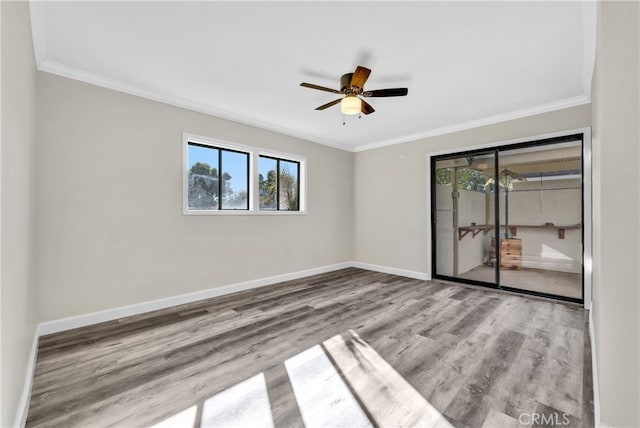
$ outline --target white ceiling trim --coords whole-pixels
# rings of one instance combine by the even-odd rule
[[[38,70],[87,83],[170,105],[232,121],[242,124],[259,128],[332,147],[345,151],[352,152],[352,147],[335,143],[330,141],[323,141],[308,134],[302,133],[288,128],[246,117],[220,109],[154,91],[142,89],[126,83],[90,72],[45,59],[43,51],[45,47],[44,37],[42,29],[44,20],[41,2],[29,0],[29,5],[35,62]]]
[[[332,147],[346,151],[353,151],[353,147],[337,144],[330,141],[324,141],[310,135],[277,125],[223,110],[170,95],[142,88],[97,74],[51,61],[45,60],[39,63],[38,68],[41,71],[80,81],[102,87],[170,105],[232,121],[242,124],[259,128]]]
[[[320,138],[310,134],[208,105],[195,102],[172,95],[126,83],[117,79],[113,79],[99,74],[45,59],[46,44],[43,36],[44,20],[42,2],[30,1],[30,9],[35,60],[39,70],[151,100],[228,120],[328,146],[349,152],[359,152],[387,146],[395,145],[512,120],[590,103],[591,83],[594,62],[595,40],[595,27],[597,16],[597,3],[588,1],[583,8],[583,28],[584,34],[583,57],[583,86],[585,95],[565,99],[545,104],[425,131],[359,145],[355,147]]]
[[[43,57],[44,42],[43,27],[44,29],[43,20],[43,15],[42,8],[39,4],[39,2],[29,1],[29,10],[31,22],[31,28],[35,62],[37,67],[40,68]]]
[[[590,95],[592,91],[592,82],[595,63],[596,46],[597,42],[596,38],[596,34],[598,10],[598,2],[591,0],[583,3],[582,14],[583,12],[583,38],[584,42],[583,47],[583,83],[584,93]]]
[[[420,133],[413,134],[401,137],[363,145],[355,147],[352,151],[358,152],[393,145],[415,141],[427,138],[466,130],[522,118],[591,103],[589,97],[583,96],[579,96],[555,102],[523,109],[503,114],[495,115],[475,120],[435,129]]]
[[[418,140],[498,123],[591,103],[590,97],[580,96],[546,104],[457,124],[428,131],[380,141],[353,147],[337,144],[333,142],[320,140],[315,137],[273,124],[238,115],[234,113],[186,100],[173,96],[139,88],[116,80],[54,62],[46,60],[39,62],[38,70],[72,79],[170,105],[240,123],[245,125],[252,126],[335,148],[349,152],[357,152],[410,142]]]

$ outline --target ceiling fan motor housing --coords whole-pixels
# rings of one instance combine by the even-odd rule
[[[340,80],[341,86],[341,91],[350,92],[351,82],[354,73],[348,73],[343,75],[342,76]]]

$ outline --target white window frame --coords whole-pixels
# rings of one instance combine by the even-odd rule
[[[184,132],[182,141],[183,149],[183,169],[182,173],[183,181],[183,215],[307,215],[307,158],[303,156],[290,154],[252,146],[244,145]],[[189,172],[188,159],[188,151],[189,143],[194,143],[209,146],[213,148],[225,149],[242,152],[249,154],[249,169],[248,173],[249,179],[248,187],[249,197],[249,210],[212,210],[192,209],[188,208],[188,176]],[[260,155],[298,162],[299,166],[299,192],[299,211],[277,210],[259,210],[259,159]]]

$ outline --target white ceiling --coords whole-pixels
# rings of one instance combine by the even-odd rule
[[[401,142],[588,102],[595,49],[595,2],[349,2],[46,2],[31,2],[36,59],[39,69],[325,144],[354,151]],[[339,106],[316,112],[314,108],[338,97],[298,86],[304,81],[339,89],[339,76],[353,70],[357,64],[373,69],[365,88],[409,87],[408,97],[367,99],[377,112],[359,119],[350,115],[344,127]]]

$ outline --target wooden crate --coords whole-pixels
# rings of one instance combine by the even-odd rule
[[[500,256],[501,260],[500,264],[500,268],[506,270],[521,270],[522,266],[522,239],[505,239],[501,240],[501,245]],[[495,259],[495,238],[492,238],[491,243],[491,253],[492,259]]]

